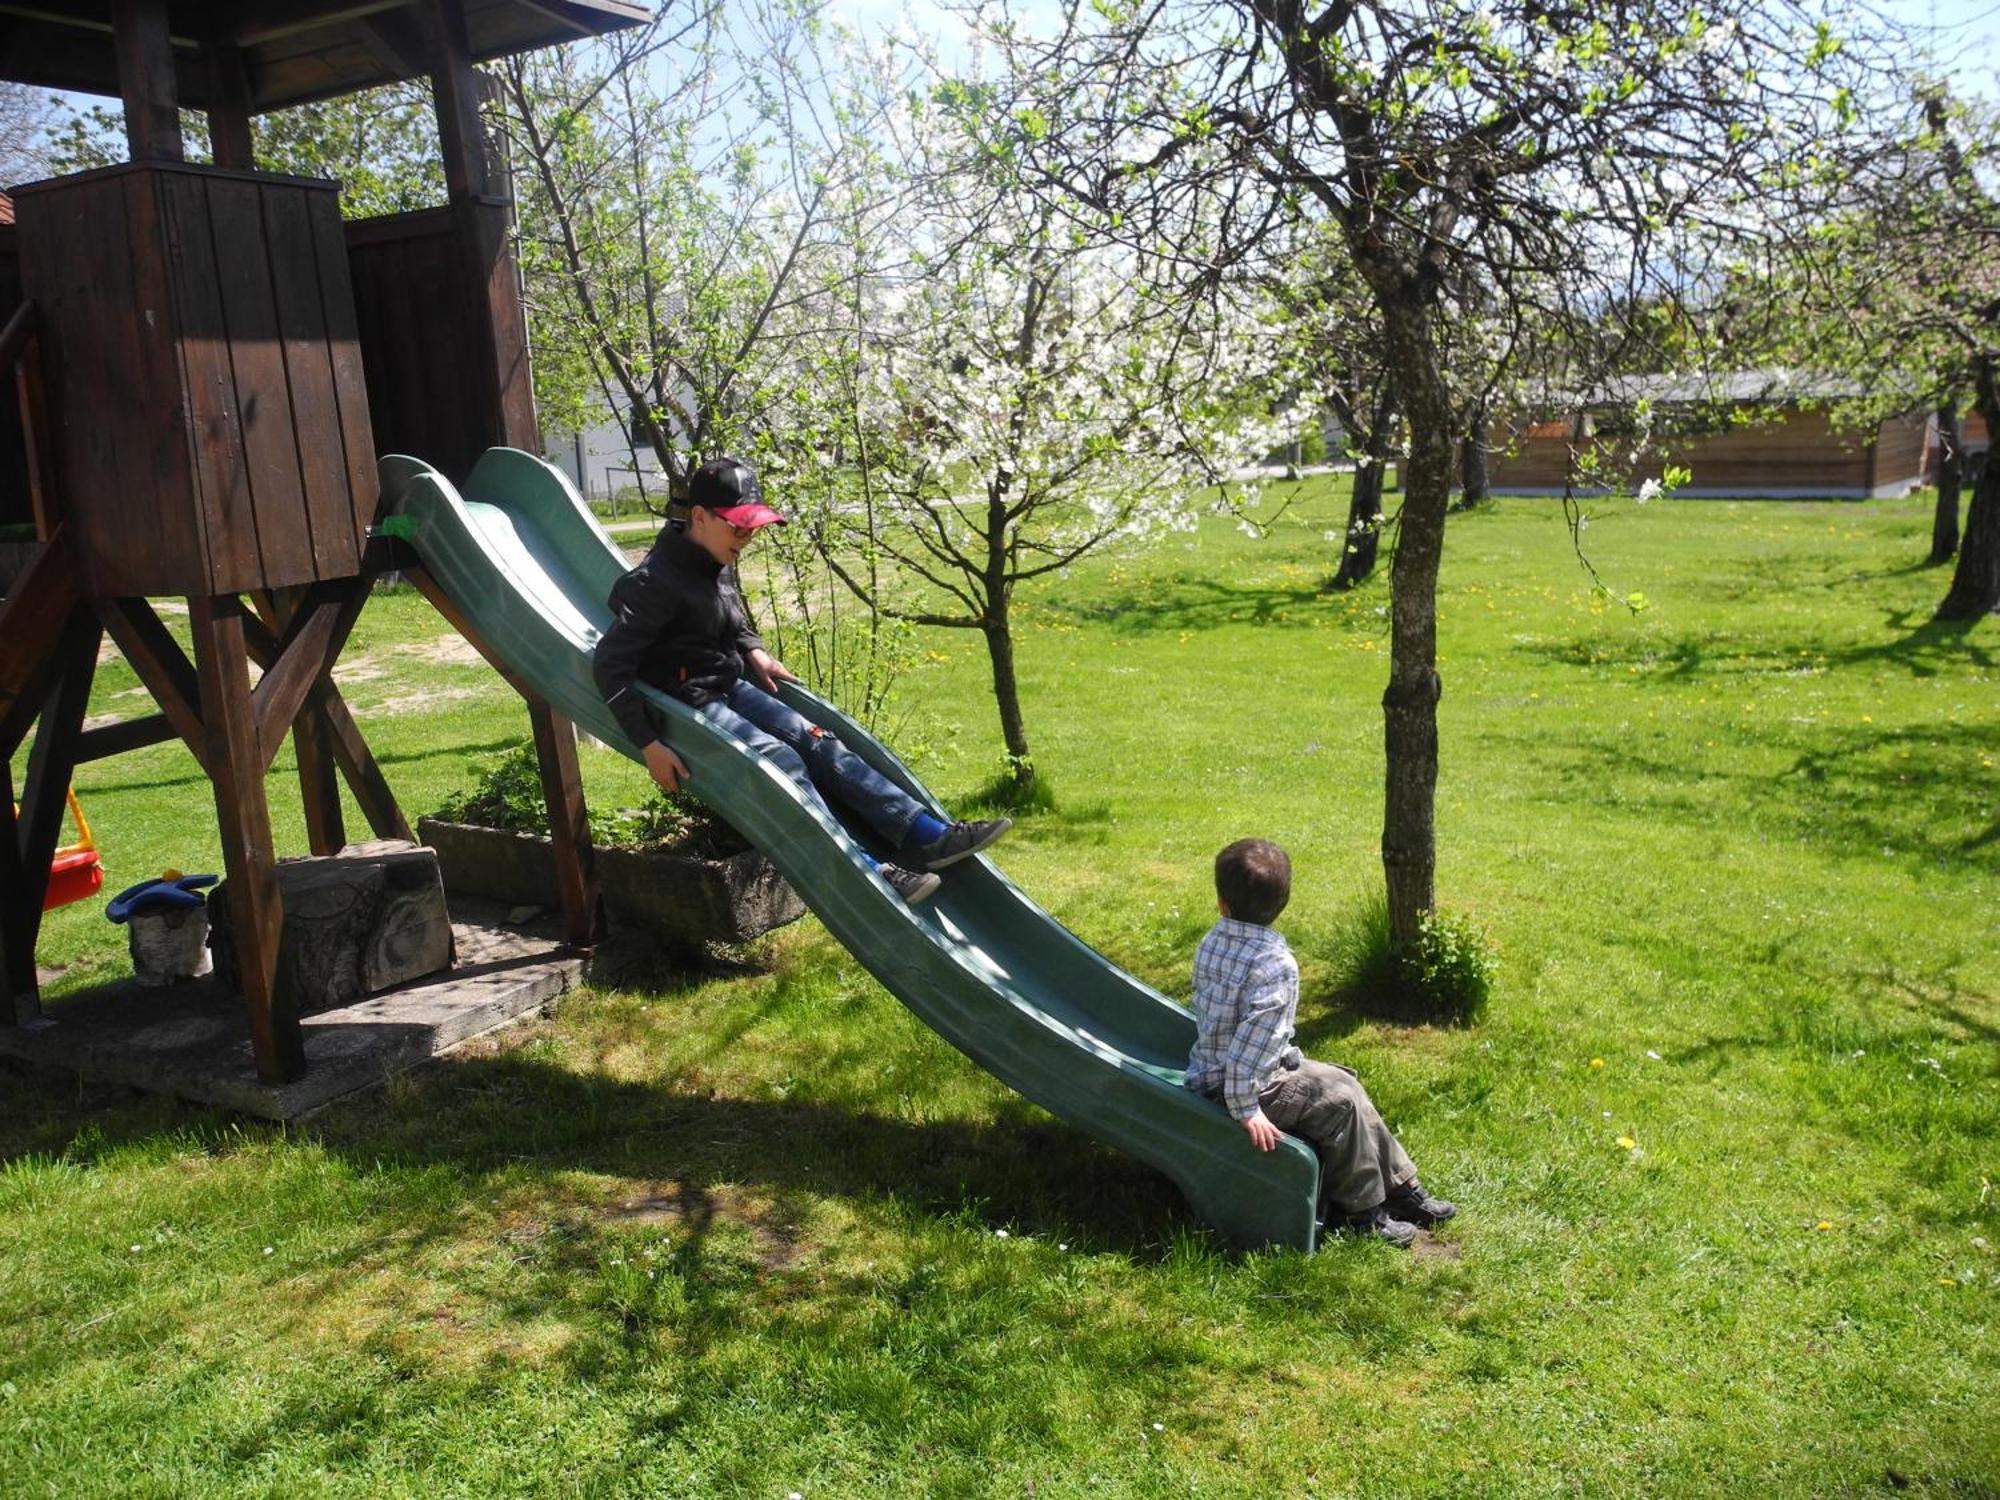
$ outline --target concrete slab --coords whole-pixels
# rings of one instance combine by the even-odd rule
[[[583,961],[562,951],[560,923],[549,918],[509,927],[503,905],[453,898],[451,905],[458,960],[454,970],[303,1019],[307,1072],[298,1082],[274,1087],[257,1078],[241,999],[210,977],[154,989],[127,980],[45,1003],[43,1019],[23,1027],[0,1027],[0,1054],[77,1074],[276,1120],[293,1120],[342,1096],[381,1084],[385,1079],[526,1014],[539,1012],[579,980]]]

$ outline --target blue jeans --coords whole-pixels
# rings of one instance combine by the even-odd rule
[[[902,844],[924,806],[842,745],[839,740],[751,682],[739,678],[723,698],[702,706],[698,712],[714,726],[726,730],[776,767],[825,806],[822,791],[857,814],[894,847]]]

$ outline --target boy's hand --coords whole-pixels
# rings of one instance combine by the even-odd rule
[[[661,741],[655,740],[645,746],[643,752],[646,767],[653,780],[666,791],[675,792],[691,777],[691,771],[678,755]]]
[[[796,682],[800,680],[780,662],[763,649],[757,648],[749,653],[746,664],[752,677],[765,692],[775,694],[777,683],[781,681]]]
[[[1281,1132],[1260,1109],[1240,1122],[1258,1150],[1266,1152],[1276,1149],[1281,1138]]]

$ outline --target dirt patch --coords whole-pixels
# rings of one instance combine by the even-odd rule
[[[1463,1258],[1463,1247],[1455,1241],[1443,1240],[1428,1233],[1420,1233],[1411,1250],[1412,1259],[1423,1261],[1438,1260],[1457,1262]]]
[[[781,1270],[795,1262],[800,1253],[796,1228],[780,1219],[768,1203],[760,1203],[738,1189],[722,1186],[709,1187],[674,1181],[660,1181],[645,1185],[643,1190],[600,1208],[595,1216],[600,1223],[612,1226],[665,1226],[698,1236],[707,1234],[723,1223],[749,1229],[758,1263],[767,1271]]]
[[[467,699],[479,696],[472,688],[439,688],[388,698],[373,706],[371,711],[380,714],[396,714],[428,709],[444,702]]]

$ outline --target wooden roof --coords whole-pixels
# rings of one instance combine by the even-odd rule
[[[240,51],[247,71],[252,112],[258,113],[421,75],[426,71],[422,24],[413,0],[168,0],[167,8],[181,105],[205,108],[216,48],[233,46]],[[120,93],[111,25],[112,0],[0,0],[0,79],[114,97]],[[473,59],[481,61],[619,29],[650,19],[650,6],[633,0],[463,0]]]

